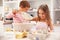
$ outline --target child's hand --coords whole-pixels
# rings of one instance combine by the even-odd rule
[[[52,32],[52,30],[48,30],[48,32]]]
[[[15,16],[17,12],[17,10],[15,9],[13,9],[12,12]]]

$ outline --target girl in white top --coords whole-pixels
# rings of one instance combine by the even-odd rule
[[[36,17],[31,20],[38,22],[40,22],[40,26],[37,26],[38,28],[41,27],[41,21],[44,25],[44,21],[48,26],[49,27],[46,27],[51,29],[47,31],[51,32],[53,29],[53,27],[51,21],[50,14],[49,10],[48,5],[44,4],[42,5],[38,8],[37,15],[37,17]],[[43,24],[42,26],[44,26]]]

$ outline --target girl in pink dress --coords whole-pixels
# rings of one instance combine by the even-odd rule
[[[19,6],[19,10],[14,10],[8,14],[7,14],[6,18],[13,18],[13,22],[17,23],[21,23],[22,22],[27,21],[24,15],[24,17],[23,18],[23,14],[26,14],[27,17],[31,18],[31,16],[30,15],[26,13],[30,7],[30,5],[28,1],[21,1]]]

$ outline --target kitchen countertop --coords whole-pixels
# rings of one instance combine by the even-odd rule
[[[53,33],[52,31],[46,40],[60,40],[60,27],[55,27],[53,31]],[[27,38],[22,38],[24,39],[14,39],[17,40],[31,40]]]
[[[7,24],[5,25],[9,24],[12,24],[12,22],[3,22],[3,25]]]
[[[60,40],[60,25],[59,27],[60,24],[55,26],[54,24],[54,28],[53,33],[52,31],[46,40]],[[24,39],[17,39],[15,40],[25,40],[26,39],[27,40],[31,40],[27,38]],[[8,24],[4,25],[6,26],[10,26],[8,25],[13,26],[10,24],[6,25]],[[57,28],[57,26],[58,26],[58,27]]]
[[[60,24],[52,24],[55,26],[60,26]]]
[[[60,27],[55,27],[53,32],[50,33],[50,36],[45,40],[60,40]]]
[[[5,22],[2,24],[6,25],[4,24],[8,25],[6,24],[12,24],[12,22]],[[52,24],[55,26],[60,26],[60,24]]]
[[[53,33],[52,31],[46,40],[60,40],[60,27],[55,27],[53,31]],[[24,39],[20,39],[21,40],[26,40]],[[27,40],[29,40],[28,38]],[[19,40],[19,39],[18,39],[18,40]]]

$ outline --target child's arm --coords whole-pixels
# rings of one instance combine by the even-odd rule
[[[10,14],[9,12],[6,16],[7,19],[8,17],[8,19],[13,17],[12,11]]]
[[[50,28],[49,32],[51,32],[53,29],[53,25],[50,20],[49,24],[49,28]]]
[[[15,8],[14,10],[11,11],[13,12],[8,13],[6,16],[6,18],[13,18],[13,15],[16,15],[17,11]]]

